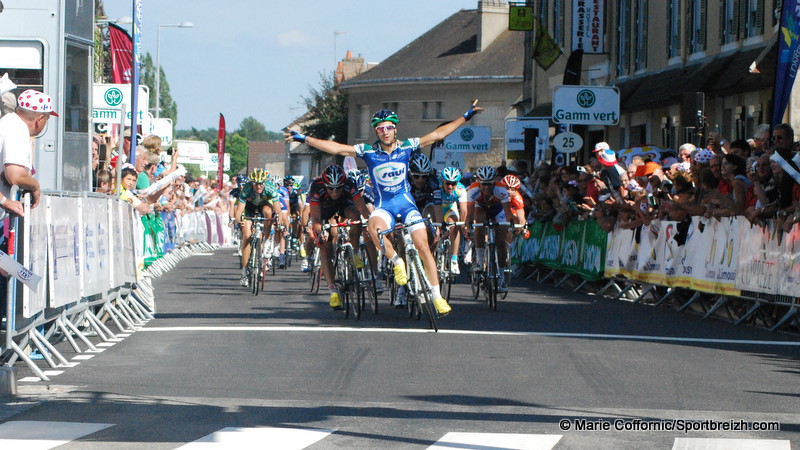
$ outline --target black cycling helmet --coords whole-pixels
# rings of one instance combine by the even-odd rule
[[[380,123],[386,121],[392,122],[393,124],[398,125],[399,119],[396,113],[390,110],[386,109],[381,109],[374,114],[371,120],[372,126],[374,128]]]
[[[295,182],[294,178],[290,175],[286,175],[283,179],[283,182],[284,186],[293,186]]]

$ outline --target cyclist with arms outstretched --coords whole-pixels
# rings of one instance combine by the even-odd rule
[[[249,281],[247,271],[247,265],[250,255],[250,237],[252,233],[252,221],[244,218],[249,217],[262,216],[267,219],[271,219],[279,213],[281,209],[278,192],[271,183],[267,183],[268,173],[262,169],[256,168],[250,173],[250,180],[243,185],[240,191],[235,211],[234,218],[241,227],[243,236],[241,261],[242,277],[240,282],[241,286],[248,286]],[[265,237],[266,231],[269,227],[264,226]]]
[[[369,217],[368,228],[376,246],[382,245],[378,231],[392,229],[395,224],[395,217],[399,215],[404,223],[414,222],[422,218],[411,195],[407,175],[410,158],[423,147],[443,139],[483,109],[476,106],[477,99],[462,117],[441,126],[425,136],[401,141],[397,139],[398,116],[394,112],[383,109],[373,115],[371,123],[378,139],[372,144],[360,144],[352,146],[306,136],[295,131],[291,131],[291,139],[305,143],[326,153],[343,156],[356,156],[362,158],[365,162],[374,185],[374,192],[376,199],[376,208]],[[450,312],[450,307],[440,293],[439,282],[435,260],[430,250],[424,223],[419,223],[409,227],[411,237],[424,265],[425,271],[430,282],[435,306],[439,314],[446,314]],[[387,256],[394,265],[393,269],[397,285],[404,285],[408,280],[403,260],[396,252],[389,241],[385,239],[384,244]]]

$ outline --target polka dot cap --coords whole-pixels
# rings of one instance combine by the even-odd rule
[[[705,149],[699,149],[696,153],[693,160],[697,163],[704,164],[708,163],[712,158],[714,154],[711,150]]]
[[[53,110],[51,97],[38,91],[32,89],[28,89],[18,96],[18,107],[31,111],[41,113],[49,113],[54,116],[58,117],[58,114]]]

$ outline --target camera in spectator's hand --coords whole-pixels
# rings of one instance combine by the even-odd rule
[[[172,156],[174,151],[174,149],[173,147],[169,147],[166,152],[167,155]]]

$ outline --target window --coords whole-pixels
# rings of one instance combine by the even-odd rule
[[[649,2],[646,0],[636,0],[636,17],[635,52],[634,59],[635,71],[641,71],[646,69],[647,65],[647,51],[648,29],[649,24],[648,15],[649,7],[648,9]]]
[[[539,0],[539,13],[538,17],[539,23],[546,27],[548,23],[548,0]]]
[[[681,0],[668,0],[667,10],[668,24],[667,30],[668,56],[670,58],[681,57]]]
[[[40,42],[32,41],[5,41],[0,46],[0,75],[8,73],[9,77],[18,87],[15,92],[18,94],[27,89],[35,89],[41,91],[45,91],[44,86],[43,73],[44,75],[43,64],[44,59],[43,52],[43,46]]]
[[[368,130],[370,130],[371,120],[372,115],[369,108],[369,105],[361,104],[357,106],[357,110],[359,115],[356,126],[356,139],[369,139]]]
[[[399,115],[398,107],[398,103],[396,102],[385,102],[383,103],[382,104],[382,109],[387,109],[392,111]]]
[[[630,0],[618,0],[617,56],[617,68],[618,76],[627,75],[629,70],[630,60],[631,24],[630,25],[631,5]]]
[[[560,47],[564,47],[565,35],[565,0],[555,0],[554,4],[553,19],[553,38]]]
[[[746,2],[746,9],[747,9],[745,18],[746,22],[746,38],[754,37],[763,34],[763,30],[764,20],[763,16],[764,10],[764,0],[741,0]]]
[[[443,119],[443,102],[439,101],[435,101],[431,102],[423,102],[422,119]]]
[[[705,51],[706,47],[706,39],[705,12],[706,0],[689,0],[688,9],[687,29],[689,46],[689,53],[697,53]]]
[[[65,76],[65,100],[63,121],[66,132],[89,132],[89,98],[91,94],[90,85],[90,70],[89,47],[76,45],[68,42],[66,48],[67,55],[66,62],[67,70]]]
[[[720,0],[720,44],[723,45],[735,42],[737,38],[737,21],[738,15],[735,6],[735,0]]]

